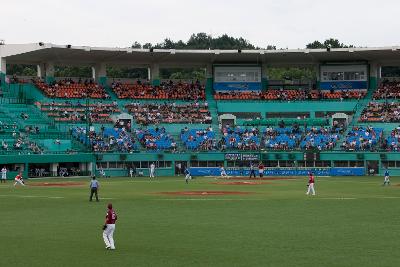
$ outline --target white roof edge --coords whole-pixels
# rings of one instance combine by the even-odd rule
[[[127,47],[123,48],[117,47],[102,47],[80,46],[75,46],[67,44],[63,45],[39,42],[41,43],[15,44],[10,44],[0,45],[0,57],[6,57],[34,51],[44,49],[58,48],[59,49],[74,49],[87,51],[122,52],[133,53],[131,52],[142,53],[149,53],[151,49],[142,49]],[[153,53],[193,54],[235,54],[239,52],[237,49],[224,50],[220,49],[203,49],[199,50],[195,49],[157,49],[153,48]],[[256,50],[242,49],[240,53],[245,54],[269,54],[292,53],[326,53],[328,49],[286,49],[272,50],[260,49]],[[357,52],[380,51],[393,51],[400,50],[400,46],[387,46],[385,47],[366,47],[344,48],[334,48],[330,49],[330,52]]]

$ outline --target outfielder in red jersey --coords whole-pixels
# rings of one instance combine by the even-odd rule
[[[306,195],[310,195],[308,194],[312,193],[312,195],[315,195],[315,191],[314,186],[315,180],[314,176],[312,172],[309,172],[308,187],[308,191],[307,189]]]
[[[103,229],[103,238],[106,245],[106,249],[109,249],[114,250],[115,248],[113,236],[113,234],[115,230],[115,224],[117,219],[117,215],[113,209],[111,203],[108,204],[108,209],[106,215],[105,223]]]
[[[19,184],[23,186],[25,186],[22,176],[22,174],[20,171],[19,174],[15,177],[15,181],[14,185],[15,187],[18,183]]]

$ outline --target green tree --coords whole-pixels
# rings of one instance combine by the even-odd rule
[[[37,67],[36,65],[18,64],[7,64],[6,69],[7,74],[11,75],[24,76],[36,76],[37,74]]]
[[[346,48],[355,47],[352,45],[346,45],[340,42],[338,39],[331,38],[326,40],[322,43],[321,42],[317,40],[313,42],[306,45],[306,48],[311,49],[316,49],[335,48]]]
[[[54,75],[56,77],[72,77],[91,78],[92,76],[92,71],[91,67],[87,66],[55,66],[55,70]]]
[[[136,41],[132,44],[131,48],[137,48],[135,49],[142,48],[142,46],[139,42]]]
[[[274,68],[269,68],[268,73],[269,79],[272,80],[315,80],[317,74],[314,69],[310,68],[302,68],[292,67],[284,68],[272,67]]]
[[[143,68],[133,68],[125,67],[107,66],[107,76],[111,78],[122,78],[139,79],[137,78],[144,79],[148,79],[147,75],[148,75],[147,69]]]

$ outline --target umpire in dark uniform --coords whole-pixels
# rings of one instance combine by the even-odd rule
[[[99,200],[98,196],[99,182],[97,181],[95,176],[92,176],[92,179],[90,183],[90,197],[89,201],[92,201],[93,195],[94,194],[96,198],[97,203]]]
[[[254,178],[256,178],[255,167],[253,163],[251,161],[250,164],[250,177],[251,179],[253,175]]]

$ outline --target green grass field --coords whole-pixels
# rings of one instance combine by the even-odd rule
[[[356,177],[316,178],[317,197],[306,196],[306,179],[264,181],[262,185],[218,185],[213,178],[199,178],[186,185],[181,177],[163,177],[156,180],[119,178],[101,180],[100,203],[88,201],[88,179],[59,180],[31,180],[26,183],[31,186],[13,188],[11,181],[0,185],[1,217],[1,233],[0,266],[202,266],[363,266],[400,266],[400,185],[400,178],[392,177],[391,187],[381,187],[382,177]],[[103,243],[101,229],[109,200],[113,204],[119,218],[114,236],[116,243],[116,251],[107,251]],[[211,191],[215,190],[252,192],[253,194],[217,196],[210,195],[192,196],[161,195],[156,192],[189,191]],[[31,185],[42,182],[85,182],[83,186],[65,187],[43,187]]]

